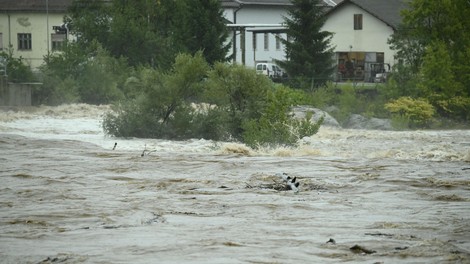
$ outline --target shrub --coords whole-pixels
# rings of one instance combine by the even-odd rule
[[[385,103],[385,108],[392,113],[392,116],[397,116],[401,119],[407,120],[409,122],[409,126],[414,127],[423,127],[429,125],[430,122],[435,113],[434,107],[425,99],[414,99],[410,97],[401,97],[396,100],[393,100],[386,104]]]
[[[242,125],[244,129],[243,138],[244,142],[251,147],[256,148],[260,146],[273,145],[295,145],[298,141],[300,139],[306,136],[310,136],[318,132],[318,130],[322,122],[322,120],[314,124],[309,121],[312,116],[312,113],[307,114],[303,120],[298,120],[289,115],[292,99],[287,96],[289,92],[287,89],[277,89],[268,93],[267,102],[260,118],[247,120]]]
[[[43,78],[43,88],[35,92],[39,103],[53,104],[68,103],[72,101],[77,101],[94,104],[107,104],[124,98],[124,94],[123,89],[125,81],[129,76],[131,71],[125,59],[118,59],[111,57],[109,53],[98,44],[96,43],[87,50],[82,50],[79,46],[74,43],[67,43],[61,53],[53,53],[45,58],[45,64],[40,67]],[[64,84],[74,84],[67,88]]]
[[[294,144],[300,138],[316,133],[320,124],[310,124],[310,114],[306,120],[296,120],[289,115],[290,107],[295,103],[303,100],[297,92],[283,86],[276,86],[265,76],[256,74],[254,70],[238,65],[230,65],[219,63],[211,70],[200,54],[193,56],[183,54],[178,56],[171,71],[167,73],[162,73],[158,70],[147,68],[140,68],[135,76],[127,80],[125,86],[137,87],[141,90],[141,94],[130,100],[116,105],[113,112],[106,115],[103,121],[103,127],[106,133],[117,136],[130,137],[128,136],[174,139],[203,138],[215,140],[236,140],[243,141],[253,147],[269,144]]]
[[[441,114],[448,117],[452,117],[454,119],[462,121],[466,121],[470,120],[470,97],[456,96],[446,100],[445,99],[437,100],[436,103],[438,109]]]
[[[114,112],[106,115],[103,123],[103,127],[106,133],[118,136],[126,136],[178,139],[182,139],[192,137],[194,130],[191,126],[195,124],[194,119],[199,117],[189,105],[191,100],[199,97],[202,90],[202,83],[208,69],[208,65],[199,52],[194,57],[186,54],[182,54],[177,57],[174,65],[171,71],[165,74],[150,68],[140,68],[138,75],[127,82],[127,85],[140,88],[141,92],[135,99],[131,99],[127,102],[121,103],[116,106]]]
[[[219,108],[227,112],[228,118],[226,127],[228,133],[234,138],[238,140],[243,140],[243,133],[244,129],[242,125],[244,120],[259,119],[261,115],[261,110],[264,109],[265,105],[267,91],[273,87],[273,84],[266,76],[257,74],[255,70],[249,69],[240,65],[230,65],[222,63],[217,63],[208,75],[207,88],[204,98],[208,103],[216,105]]]
[[[21,57],[19,58],[13,58],[13,52],[12,48],[8,48],[8,53],[4,52],[0,52],[0,57],[6,60],[6,68],[9,82],[30,82],[35,80],[33,73],[29,65],[26,65],[24,61]]]

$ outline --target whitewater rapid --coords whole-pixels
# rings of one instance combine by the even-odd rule
[[[53,107],[38,107],[0,110],[0,263],[324,263],[470,263],[470,130],[423,131],[390,131],[356,130],[322,127],[317,135],[303,139],[298,147],[253,150],[242,144],[197,139],[182,141],[109,137],[102,132],[101,120],[110,107],[76,104]],[[297,178],[301,185],[298,193],[277,188],[283,184],[276,175],[283,172]],[[141,156],[144,150],[152,153]]]

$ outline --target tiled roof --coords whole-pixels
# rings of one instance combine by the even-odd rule
[[[396,28],[401,22],[400,11],[408,7],[406,0],[344,0],[328,12],[330,13],[334,12],[339,9],[343,6],[348,3],[354,4],[377,18],[393,28],[397,29]]]
[[[18,11],[45,12],[48,10],[50,12],[66,12],[67,8],[72,2],[74,0],[40,0],[42,1],[36,0],[0,0],[0,12],[16,12]]]

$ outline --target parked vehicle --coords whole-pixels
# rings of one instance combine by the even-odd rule
[[[276,65],[272,63],[257,63],[256,65],[256,69],[257,73],[265,75],[272,79],[276,79],[281,78],[283,74],[281,69]]]

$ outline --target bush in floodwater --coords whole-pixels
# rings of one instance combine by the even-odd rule
[[[425,99],[414,99],[410,97],[401,97],[384,105],[386,109],[391,112],[392,116],[396,120],[401,120],[401,122],[407,122],[409,127],[423,127],[428,126],[432,119],[435,113],[434,107]]]
[[[180,139],[186,138],[194,132],[195,119],[200,116],[189,107],[191,100],[200,96],[203,86],[202,87],[203,80],[209,68],[201,53],[199,53],[194,56],[184,54],[178,55],[172,69],[167,73],[162,73],[156,69],[148,68],[141,68],[137,75],[129,85],[140,88],[141,93],[133,99],[119,104],[114,107],[114,112],[105,116],[103,123],[103,127],[106,133],[117,136]]]
[[[274,90],[270,90],[267,95],[267,100],[261,116],[256,119],[250,119],[243,122],[242,126],[244,130],[243,135],[244,142],[251,147],[255,148],[259,146],[272,145],[295,145],[301,137],[310,136],[317,133],[323,119],[316,123],[311,123],[312,113],[308,113],[304,119],[300,120],[295,119],[289,112],[292,105],[292,97],[287,96],[290,90],[284,87],[280,87]]]
[[[118,104],[113,107],[114,111],[106,116],[103,121],[103,128],[107,134],[124,137],[144,137],[174,139],[202,138],[216,140],[236,140],[244,142],[254,147],[273,143],[282,145],[293,144],[300,138],[316,133],[320,124],[313,124],[308,120],[295,120],[289,115],[290,107],[299,100],[298,94],[283,86],[276,86],[265,76],[256,74],[254,70],[238,65],[230,65],[222,63],[216,63],[212,69],[207,64],[200,53],[193,56],[183,54],[178,56],[171,71],[167,73],[162,73],[155,69],[141,68],[138,73],[126,83],[133,87],[139,87],[141,94],[129,101]]]
[[[124,58],[117,59],[113,57],[99,44],[95,43],[87,49],[83,49],[75,43],[67,43],[60,53],[56,52],[52,53],[45,58],[45,64],[40,67],[43,85],[34,95],[38,104],[50,104],[54,105],[64,103],[81,102],[95,104],[106,104],[124,98],[122,86],[130,71],[130,70]]]

